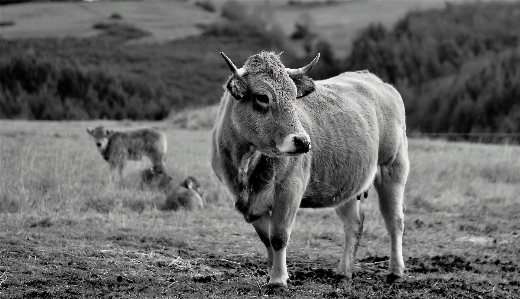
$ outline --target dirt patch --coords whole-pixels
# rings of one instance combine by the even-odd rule
[[[122,230],[115,230],[106,234],[89,234],[83,241],[69,237],[67,232],[55,232],[56,227],[39,224],[33,227],[37,232],[22,234],[13,234],[0,238],[0,298],[72,298],[87,297],[108,298],[151,297],[188,298],[215,297],[219,298],[240,297],[251,298],[265,295],[267,291],[265,284],[267,275],[265,258],[260,255],[230,255],[209,253],[211,248],[193,249],[185,242],[174,237],[160,236],[145,236]],[[450,255],[416,256],[407,259],[405,280],[389,286],[383,282],[388,263],[388,256],[371,256],[357,261],[355,275],[351,283],[343,284],[335,269],[337,261],[333,259],[310,259],[304,256],[290,256],[288,260],[290,280],[288,297],[298,298],[507,298],[520,291],[520,268],[517,261],[489,257],[470,257],[448,254]],[[60,241],[58,235],[67,240]]]

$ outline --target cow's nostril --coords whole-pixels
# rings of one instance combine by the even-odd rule
[[[298,137],[294,137],[293,141],[294,143],[295,148],[295,152],[300,153],[305,153],[309,151],[310,149],[310,141],[306,138]]]

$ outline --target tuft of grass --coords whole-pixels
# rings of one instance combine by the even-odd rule
[[[15,24],[15,22],[11,20],[6,20],[8,21],[0,21],[0,27],[14,26]]]
[[[121,14],[117,13],[112,13],[109,18],[115,20],[119,20],[123,19],[123,16]]]
[[[133,25],[127,23],[115,22],[101,22],[93,25],[93,29],[98,29],[103,31],[103,35],[118,38],[125,40],[136,39],[151,35],[150,32],[139,28]]]
[[[217,9],[214,3],[210,0],[203,0],[201,1],[197,1],[196,0],[195,5],[206,11],[211,12],[216,12],[217,10]]]
[[[218,110],[218,105],[213,105],[202,108],[196,109],[189,109],[185,110],[175,113],[170,114],[168,121],[179,127],[185,129],[197,130],[200,129],[208,129],[212,128],[215,123]]]
[[[508,161],[505,161],[500,163],[492,165],[487,165],[482,169],[480,171],[480,176],[485,179],[491,183],[519,184],[520,184],[520,169],[516,163]]]

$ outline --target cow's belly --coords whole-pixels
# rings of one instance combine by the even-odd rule
[[[378,165],[377,160],[378,156],[377,151],[377,147],[368,147],[369,143],[365,143],[366,148],[371,148],[370,150],[360,151],[343,146],[341,151],[325,151],[321,156],[314,154],[312,165],[311,174],[300,206],[313,208],[328,207],[335,206],[343,202],[360,194],[369,188],[375,177]]]
[[[369,188],[373,182],[377,169],[377,165],[373,164],[373,165],[359,172],[355,175],[344,173],[338,173],[338,178],[342,178],[342,180],[335,180],[334,183],[330,182],[326,182],[319,180],[311,180],[307,187],[301,202],[300,207],[305,208],[315,208],[334,207],[360,194]]]

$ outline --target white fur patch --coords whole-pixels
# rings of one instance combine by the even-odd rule
[[[108,139],[106,138],[104,138],[100,140],[96,140],[96,146],[97,146],[99,151],[102,153],[104,152],[107,147],[108,143]],[[100,144],[99,146],[97,145]]]
[[[376,165],[374,166],[373,166],[367,178],[363,183],[361,186],[363,187],[355,194],[358,194],[369,189],[370,185],[374,182],[376,175],[379,169],[380,168]]]
[[[289,153],[294,152],[296,151],[296,147],[294,141],[295,138],[298,137],[308,140],[310,140],[310,139],[309,135],[305,132],[297,134],[288,134],[283,140],[282,144],[276,146],[281,153]]]

